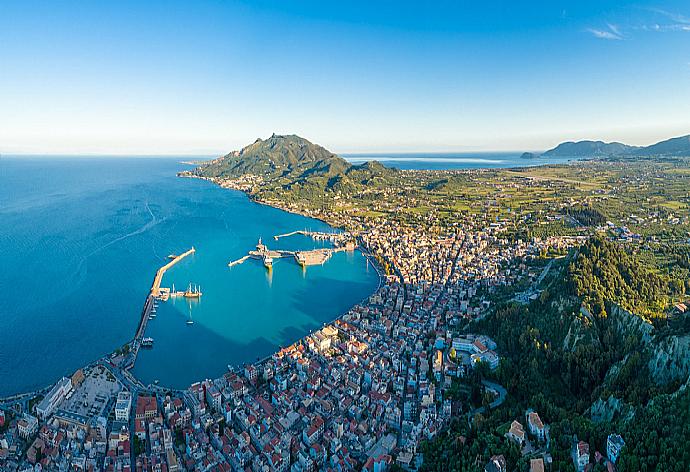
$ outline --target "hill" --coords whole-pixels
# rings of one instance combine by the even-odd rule
[[[195,170],[183,174],[210,179],[227,186],[242,189],[254,197],[265,200],[293,200],[298,199],[304,202],[323,202],[323,192],[331,192],[340,195],[350,195],[373,185],[384,185],[397,170],[385,167],[381,163],[373,161],[358,165],[354,165],[332,152],[299,136],[274,134],[266,140],[258,139],[253,143],[241,149],[199,166]]]
[[[632,152],[635,148],[618,142],[610,143],[606,143],[602,141],[581,141],[577,142],[566,142],[560,144],[555,148],[545,152],[542,156],[551,157],[601,157],[615,155],[626,154]]]
[[[554,148],[543,153],[542,156],[547,157],[681,157],[690,156],[690,135],[668,139],[649,146],[643,147],[632,146],[617,142],[610,143],[606,143],[602,141],[588,141],[568,142],[562,143]]]
[[[198,168],[204,175],[218,177],[239,177],[247,174],[251,174],[266,177],[285,177],[302,178],[312,175],[335,175],[346,171],[352,166],[340,157],[324,148],[296,135],[290,135],[282,136],[273,134],[270,138],[264,140],[260,139],[238,151],[235,151]]]
[[[669,139],[641,149],[637,152],[633,153],[634,155],[645,156],[664,156],[671,157],[690,156],[690,135]]]

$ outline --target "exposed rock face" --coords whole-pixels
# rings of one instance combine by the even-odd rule
[[[611,319],[616,324],[618,331],[622,334],[632,334],[639,335],[645,350],[649,353],[650,359],[648,363],[649,370],[653,381],[660,385],[679,380],[686,381],[690,375],[690,336],[679,336],[673,335],[661,337],[657,334],[652,324],[620,307],[614,304],[611,308]]]
[[[654,333],[654,326],[642,318],[624,309],[617,305],[612,304],[610,310],[610,318],[616,325],[616,327],[621,334],[639,334],[642,338],[642,342],[646,345],[652,341]]]
[[[687,382],[690,378],[690,336],[669,336],[655,343],[649,347],[651,350],[651,358],[648,365],[651,374],[656,383],[663,384],[674,381],[679,380]]]
[[[589,411],[591,419],[596,422],[607,421],[612,421],[617,416],[621,416],[627,419],[634,417],[634,408],[611,395],[607,400],[598,399],[591,407]]]

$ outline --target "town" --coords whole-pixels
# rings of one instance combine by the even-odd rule
[[[380,272],[384,282],[376,293],[328,325],[261,362],[194,384],[184,391],[141,385],[122,365],[120,352],[77,371],[71,378],[63,378],[49,390],[5,400],[1,405],[0,464],[3,470],[22,471],[54,470],[121,471],[231,470],[276,471],[352,470],[385,471],[396,467],[414,471],[424,464],[419,444],[434,437],[453,417],[466,416],[469,420],[486,407],[449,396],[451,390],[478,369],[497,369],[502,348],[484,334],[462,332],[468,321],[478,319],[492,306],[490,294],[507,286],[523,286],[533,294],[544,269],[533,264],[544,251],[563,249],[582,242],[574,236],[511,242],[504,237],[505,225],[492,223],[484,227],[454,225],[441,234],[431,220],[414,228],[393,222],[377,223],[358,231],[355,237]],[[548,433],[536,412],[527,414],[527,423],[536,443],[525,452],[534,456],[532,471],[541,470],[548,459]],[[505,401],[506,391],[502,386],[482,379],[480,389],[491,409]],[[506,436],[522,445],[528,442],[523,425],[515,420]],[[492,457],[486,465],[486,471],[507,471],[504,458]],[[590,461],[579,451],[575,462],[585,465]]]

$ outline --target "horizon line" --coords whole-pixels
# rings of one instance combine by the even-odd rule
[[[76,157],[80,158],[99,157],[116,158],[120,157],[124,158],[128,157],[149,158],[209,158],[213,159],[222,157],[235,151],[231,151],[214,155],[205,153],[195,154],[159,153],[161,154],[141,153],[134,152],[128,153],[114,153],[76,152],[72,153],[68,152],[51,153],[47,152],[0,152],[0,157]],[[485,149],[481,150],[467,150],[425,151],[421,150],[417,151],[391,151],[353,152],[333,153],[341,157],[379,157],[395,155],[428,155],[451,154],[477,154],[500,153],[504,154],[530,152],[543,152],[546,150],[524,150]]]

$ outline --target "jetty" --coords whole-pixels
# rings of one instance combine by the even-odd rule
[[[134,337],[130,344],[131,348],[131,356],[125,368],[126,369],[134,365],[138,356],[139,348],[143,346],[144,336],[148,322],[151,318],[151,314],[155,311],[155,303],[157,299],[166,300],[171,296],[170,289],[160,287],[164,273],[169,269],[189,255],[195,253],[195,249],[193,246],[191,249],[173,258],[156,272],[150,292],[147,296],[143,307],[139,323]],[[148,348],[152,345],[147,341]]]
[[[170,293],[169,290],[161,290],[160,284],[161,286],[162,279],[168,269],[169,269],[186,257],[191,254],[195,254],[195,248],[193,247],[185,252],[179,255],[175,256],[166,264],[160,268],[157,272],[152,285],[150,294],[155,298],[161,297],[161,293],[164,292]]]
[[[318,241],[329,241],[335,243],[333,244],[343,243],[351,238],[350,234],[345,232],[338,233],[318,232],[311,231],[305,230],[299,230],[273,236],[276,242],[281,238],[284,238],[296,235],[301,235],[306,236]]]

